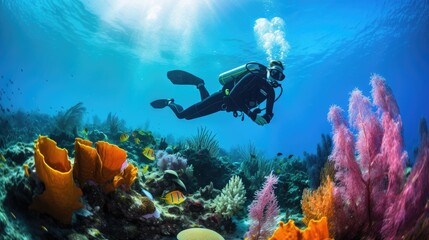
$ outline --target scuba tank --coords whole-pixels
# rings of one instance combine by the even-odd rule
[[[258,73],[262,70],[264,66],[258,63],[254,62],[250,62],[245,64],[225,72],[220,74],[219,77],[219,81],[221,85],[224,85],[232,81],[239,79],[249,72],[252,73]]]

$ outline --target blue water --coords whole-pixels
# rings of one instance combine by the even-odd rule
[[[215,133],[223,148],[253,143],[268,156],[278,153],[301,155],[303,151],[314,152],[321,134],[332,132],[326,117],[330,105],[335,104],[347,109],[349,93],[355,88],[361,89],[365,95],[370,95],[369,77],[373,72],[384,76],[392,89],[399,105],[403,121],[405,144],[410,152],[418,144],[418,123],[421,117],[429,118],[428,96],[429,84],[429,1],[270,1],[266,0],[230,1],[171,1],[167,0],[133,1],[75,1],[46,0],[42,1],[0,1],[0,72],[2,76],[0,88],[4,91],[0,103],[11,110],[36,111],[53,115],[82,101],[86,107],[85,122],[91,122],[94,114],[104,120],[110,111],[126,121],[128,127],[135,128],[149,125],[149,129],[161,135],[172,134],[177,139],[196,134],[198,127],[204,126]],[[157,110],[151,108],[149,102],[158,98],[173,98],[185,107],[199,100],[199,92],[192,86],[174,86],[166,77],[166,71],[174,69],[186,70],[204,79],[210,93],[219,90],[218,74],[249,61],[256,61],[266,64],[269,56],[258,38],[255,26],[257,19],[264,18],[269,22],[277,16],[285,23],[276,27],[283,33],[283,44],[289,44],[283,50],[276,45],[271,54],[275,57],[282,57],[286,68],[283,94],[274,107],[274,118],[270,124],[262,127],[245,118],[244,122],[228,113],[222,112],[195,120],[178,120],[169,109]]]

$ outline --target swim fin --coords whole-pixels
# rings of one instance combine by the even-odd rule
[[[184,85],[194,85],[198,87],[199,85],[204,84],[204,81],[200,78],[190,73],[180,70],[173,70],[168,72],[167,71],[167,76],[173,84]]]
[[[168,106],[169,103],[173,103],[175,101],[172,99],[160,99],[158,100],[152,101],[150,104],[153,108],[160,109],[165,107]]]

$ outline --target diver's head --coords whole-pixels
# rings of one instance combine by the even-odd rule
[[[284,80],[285,76],[283,72],[284,68],[282,63],[278,60],[272,60],[271,62],[270,60],[269,66],[267,69],[267,80],[272,83],[277,82],[275,81],[280,81]]]

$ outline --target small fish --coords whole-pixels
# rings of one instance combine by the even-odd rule
[[[10,212],[10,213],[14,219],[17,219],[14,213],[12,212]]]
[[[5,163],[7,161],[3,154],[1,152],[0,155],[0,160],[4,161]]]
[[[168,204],[179,204],[185,201],[185,197],[182,192],[176,190],[168,193],[163,197],[165,198],[159,198],[162,200],[166,200],[164,201]]]
[[[279,152],[275,155],[277,156],[279,156],[277,157],[284,155],[280,152]]]
[[[142,191],[145,195],[147,197],[151,200],[153,201],[154,200],[153,196],[148,190],[144,189],[142,189]]]
[[[137,132],[139,132],[137,133],[143,136],[147,135],[146,134],[146,132],[142,130],[138,130]]]
[[[29,168],[28,164],[25,164],[23,165],[25,176],[29,177],[30,175],[29,170]]]
[[[132,136],[135,137],[137,136],[138,132],[136,130],[132,132]]]
[[[89,132],[87,128],[85,128],[80,132],[84,135],[83,136],[85,139],[88,138],[88,134]]]
[[[148,147],[147,147],[143,149],[142,154],[144,156],[148,159],[153,161],[154,159],[155,161],[155,157],[154,150]]]
[[[48,230],[45,226],[41,225],[41,229],[46,232],[48,232]]]
[[[250,156],[252,159],[256,158],[256,155],[254,154],[250,154]]]
[[[290,154],[287,159],[291,159],[294,155],[292,154]]]
[[[149,165],[145,165],[142,169],[143,170],[141,170],[144,175],[148,170],[149,168]]]
[[[140,144],[140,139],[136,137],[135,139],[134,137],[134,141],[136,144]]]
[[[124,142],[128,140],[129,139],[129,135],[125,133],[124,133],[120,135],[120,142]]]

